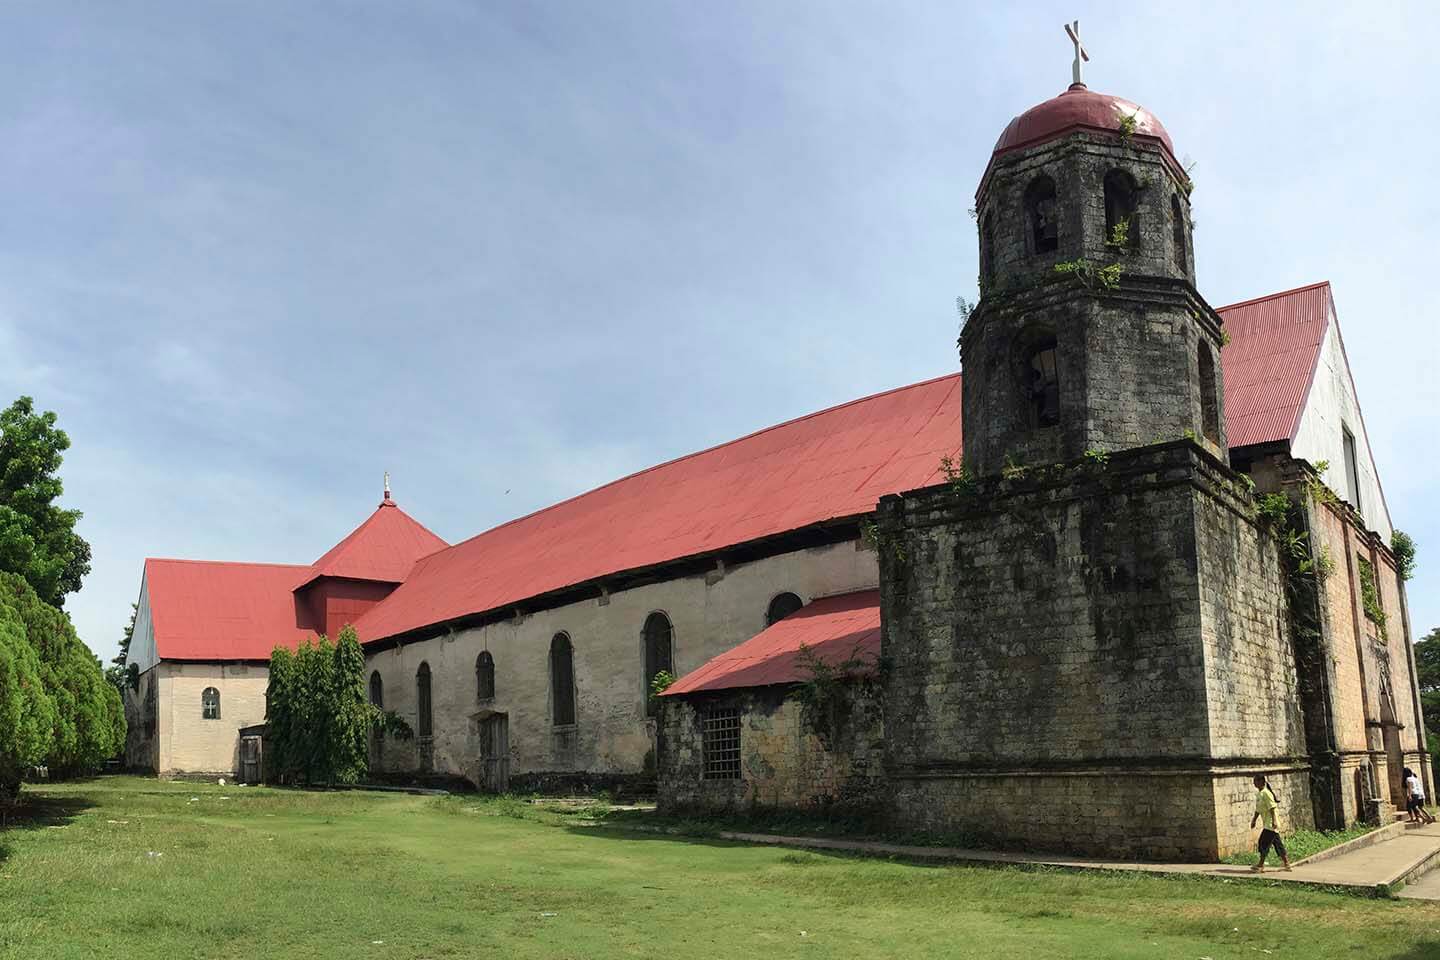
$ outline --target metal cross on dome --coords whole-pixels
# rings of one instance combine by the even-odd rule
[[[1073,43],[1075,50],[1075,56],[1072,66],[1072,83],[1083,86],[1082,69],[1082,61],[1088,62],[1090,58],[1081,41],[1079,31],[1079,21],[1077,20],[1065,25],[1065,31]]]

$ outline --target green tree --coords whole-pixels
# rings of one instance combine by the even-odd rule
[[[298,730],[292,708],[295,698],[296,657],[289,649],[278,646],[272,650],[268,673],[266,722],[267,728],[265,758],[268,768],[268,779],[287,783],[298,776],[296,739],[303,733]]]
[[[1440,736],[1440,626],[1433,629],[1414,645],[1418,685],[1420,690],[1423,719],[1427,732],[1433,736]]]
[[[26,640],[38,658],[41,681],[55,708],[52,743],[42,762],[54,772],[64,776],[92,768],[124,749],[125,723],[120,694],[106,682],[98,661],[78,637],[67,613],[43,602],[25,579],[13,573],[0,573],[0,601],[10,607],[22,626]]]
[[[112,659],[111,666],[104,668],[105,679],[121,694],[122,704],[126,686],[138,690],[139,670],[135,664],[127,667],[126,663],[138,613],[138,604],[132,603],[132,609],[127,626],[124,631],[117,656]]]
[[[1430,630],[1414,647],[1417,669],[1417,680],[1422,693],[1440,693],[1440,626]]]
[[[56,712],[54,703],[42,684],[39,658],[26,639],[23,621],[4,596],[0,594],[0,805],[13,802],[25,773],[31,767],[43,762],[52,745]]]
[[[61,509],[54,503],[64,491],[58,472],[70,440],[57,426],[54,412],[36,413],[32,398],[22,396],[0,414],[0,570],[18,574],[28,581],[43,601],[59,608],[65,596],[79,589],[83,578],[90,570],[91,546],[73,530],[81,511]]]
[[[333,645],[324,635],[303,643],[293,652],[280,646],[273,649],[269,669],[267,757],[270,777],[288,782],[315,784],[354,783],[367,774],[369,736],[372,730],[383,729],[404,739],[412,735],[409,726],[392,712],[384,712],[367,702],[364,655],[354,630],[347,625]]]
[[[341,631],[334,649],[332,667],[330,671],[331,691],[331,709],[327,719],[330,730],[328,737],[330,771],[336,782],[354,783],[367,773],[369,736],[375,721],[375,709],[367,701],[364,656],[355,630],[347,625]]]

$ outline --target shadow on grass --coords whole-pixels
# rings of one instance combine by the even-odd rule
[[[6,838],[18,832],[65,826],[73,822],[76,815],[95,806],[89,798],[78,795],[58,795],[51,793],[40,794],[22,789],[16,802],[9,807],[0,807],[0,865],[9,858],[11,850]]]
[[[1428,940],[1417,944],[1405,952],[1392,955],[1388,960],[1433,960],[1440,955],[1440,940]]]

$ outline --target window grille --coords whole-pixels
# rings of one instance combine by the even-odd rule
[[[205,689],[202,694],[202,718],[208,720],[221,720],[220,709],[220,694],[218,689],[211,687]]]
[[[1028,386],[1033,423],[1037,427],[1051,427],[1059,424],[1059,389],[1055,340],[1049,340],[1035,347],[1029,355],[1027,364],[1029,380]]]
[[[740,743],[740,711],[736,708],[711,708],[705,715],[703,721],[704,779],[740,779],[741,754]]]

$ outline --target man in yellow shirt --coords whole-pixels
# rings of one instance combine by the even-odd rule
[[[1285,872],[1291,871],[1291,867],[1283,841],[1278,832],[1276,813],[1278,805],[1273,792],[1263,776],[1257,775],[1252,780],[1257,790],[1255,812],[1251,824],[1252,831],[1258,822],[1263,823],[1259,839],[1259,863],[1251,869],[1255,872],[1263,872],[1266,858],[1271,848],[1275,849],[1283,863]]]

